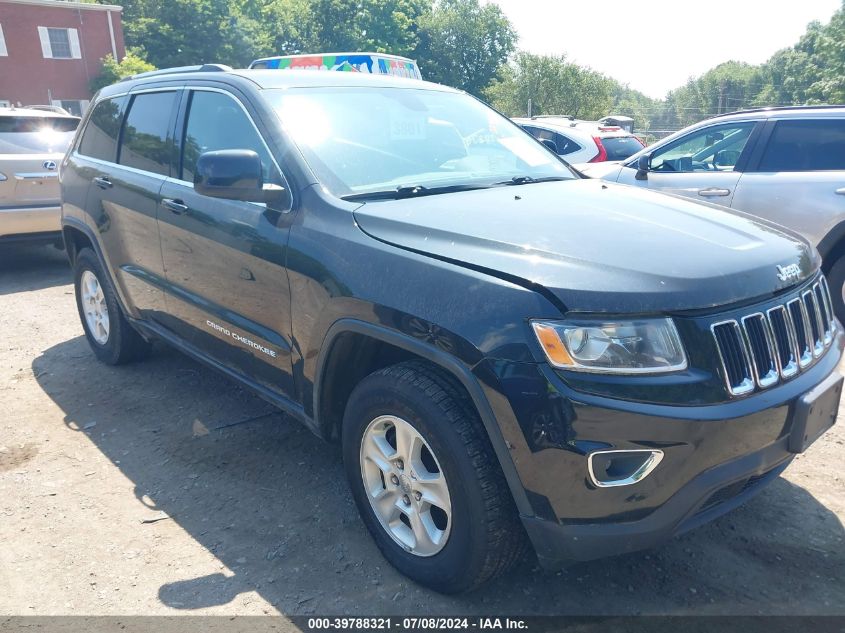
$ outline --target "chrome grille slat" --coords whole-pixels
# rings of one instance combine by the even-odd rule
[[[775,345],[770,323],[762,313],[756,313],[742,318],[742,326],[748,341],[751,361],[757,385],[762,388],[767,388],[778,382],[779,378],[775,352]]]
[[[809,327],[810,341],[814,357],[819,357],[824,350],[823,335],[823,327],[821,323],[821,318],[812,288],[802,293],[802,299],[807,315],[809,323]]]
[[[784,303],[770,308],[764,312],[755,312],[736,319],[723,320],[710,326],[715,341],[728,391],[733,396],[747,395],[757,388],[764,389],[796,375],[820,357],[833,341],[836,324],[827,282],[821,275],[817,281]]]
[[[797,344],[793,325],[784,306],[777,306],[767,311],[767,315],[773,331],[776,346],[779,372],[784,379],[794,376],[798,371],[798,365]]]

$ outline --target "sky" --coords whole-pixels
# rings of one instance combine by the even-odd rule
[[[606,74],[652,97],[661,98],[670,90],[681,86],[692,76],[697,76],[722,62],[732,60],[758,64],[769,58],[775,51],[795,44],[812,20],[828,22],[842,0],[643,0],[490,0],[499,5],[520,35],[519,48],[537,54],[566,54],[569,60]]]

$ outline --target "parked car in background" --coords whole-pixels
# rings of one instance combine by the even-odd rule
[[[46,242],[61,243],[60,199],[58,167],[71,141],[80,119],[50,106],[37,106],[26,108],[0,108],[0,244],[15,241]]]
[[[103,363],[118,364],[143,357],[152,339],[163,340],[247,386],[341,448],[349,492],[377,545],[390,563],[417,582],[444,592],[465,591],[507,572],[530,542],[546,567],[645,549],[729,511],[772,481],[834,423],[844,381],[837,372],[845,337],[833,316],[817,252],[802,238],[759,219],[652,192],[581,178],[559,158],[479,100],[443,85],[356,73],[276,72],[205,67],[152,72],[101,90],[61,168],[64,231],[81,322],[92,351]],[[90,398],[112,397],[89,380]]]
[[[556,116],[539,116],[530,118],[518,118],[512,119],[536,138],[544,142],[551,147],[553,143],[557,153],[571,164],[622,160],[641,150],[644,145],[636,136],[616,125],[604,125],[600,123],[588,121],[580,121],[570,117]]]
[[[416,61],[400,56],[380,53],[360,52],[351,53],[326,53],[279,56],[263,58],[254,61],[250,64],[249,69],[280,69],[358,72],[387,75],[415,79],[422,79],[421,74]]]
[[[819,248],[831,288],[835,312],[839,319],[845,321],[845,153],[845,106],[812,106],[747,110],[714,117],[689,127],[641,151],[621,163],[582,167],[588,176],[705,200],[757,215],[801,233]]]

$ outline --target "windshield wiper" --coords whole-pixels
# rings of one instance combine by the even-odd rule
[[[508,180],[495,183],[495,185],[502,185],[506,186],[530,184],[544,182],[570,180],[574,180],[571,177],[559,176],[541,177],[537,178],[526,175],[524,176],[516,176]]]
[[[488,188],[490,185],[456,184],[431,187],[427,187],[423,185],[416,185],[400,186],[394,189],[388,190],[359,193],[346,195],[341,197],[345,201],[392,200],[463,191]]]

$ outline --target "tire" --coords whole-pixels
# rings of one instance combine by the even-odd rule
[[[415,582],[442,593],[458,593],[472,590],[510,569],[524,554],[527,540],[502,473],[480,419],[465,395],[438,369],[413,360],[385,368],[365,377],[354,389],[347,404],[343,420],[342,447],[345,469],[358,510],[381,552],[392,565]],[[400,426],[403,439],[418,434],[416,455],[404,460],[398,458],[410,452],[397,450]],[[386,513],[398,513],[398,518],[389,524],[376,512],[374,498],[385,499]],[[412,528],[422,525],[439,539],[418,538]],[[445,492],[439,487],[437,473],[445,477]],[[428,502],[429,498],[449,507],[444,509]],[[425,491],[421,499],[415,492]],[[403,477],[397,483],[391,477]]]
[[[843,299],[843,292],[845,292],[845,255],[839,259],[835,261],[828,271],[826,276],[828,281],[834,314],[840,322],[845,323],[845,299]]]
[[[77,307],[86,338],[96,357],[101,361],[110,365],[119,365],[143,358],[149,353],[150,345],[131,326],[122,313],[112,286],[96,254],[89,248],[83,248],[77,254],[74,265],[74,282]],[[98,289],[98,293],[93,292],[94,283]]]

